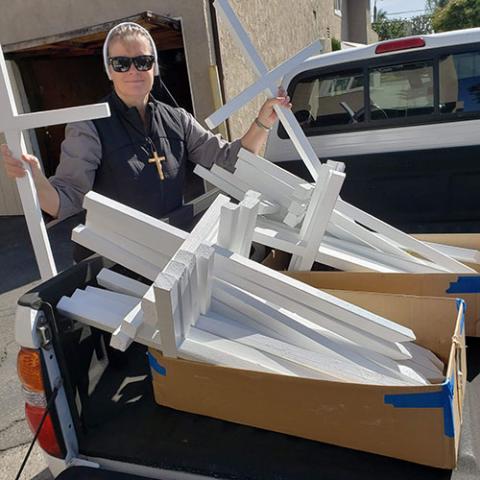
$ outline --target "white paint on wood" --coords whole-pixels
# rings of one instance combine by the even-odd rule
[[[117,313],[111,311],[107,308],[103,307],[99,304],[93,303],[87,303],[81,300],[80,298],[74,299],[64,296],[59,301],[56,308],[58,312],[72,319],[88,325],[108,332],[112,332],[118,328],[122,320],[122,316]]]
[[[322,166],[322,171],[320,172],[319,179],[323,177],[325,169],[325,181],[318,183],[313,194],[301,228],[299,236],[305,247],[305,252],[301,255],[294,255],[291,260],[289,267],[290,270],[310,270],[315,260],[334,207],[341,190],[345,177],[344,173],[331,170],[327,167]]]
[[[343,361],[326,354],[310,351],[260,334],[243,327],[223,318],[210,316],[200,316],[198,323],[198,328],[270,354],[285,359],[302,366],[317,370],[322,376],[324,380],[380,385],[408,385],[408,383]]]
[[[402,344],[385,342],[384,355],[378,355],[370,354],[362,344],[355,344],[331,330],[315,326],[299,315],[266,300],[250,292],[217,279],[214,283],[214,298],[228,305],[247,317],[251,318],[256,325],[261,325],[277,334],[277,339],[305,348],[322,351],[329,350],[360,364],[366,361],[370,362],[369,368],[372,368],[370,359],[383,366],[395,369],[395,363],[389,359],[400,360],[410,359],[412,357]]]
[[[239,188],[215,175],[211,171],[204,167],[200,165],[196,165],[194,169],[194,173],[198,175],[205,180],[219,188],[223,192],[240,201],[243,197],[245,192]]]
[[[399,247],[396,243],[391,241],[387,238],[382,237],[356,223],[350,218],[336,210],[334,210],[331,217],[331,223],[347,231],[352,235],[374,248],[378,249],[383,252],[393,254],[401,258],[411,261],[415,261],[415,258],[410,255]]]
[[[147,247],[151,250],[161,252],[164,257],[170,257],[174,255],[179,245],[187,236],[187,232],[177,228],[137,210],[92,191],[85,194],[83,205],[87,212],[86,226],[93,225],[119,235],[139,244]]]
[[[180,249],[175,255],[173,259],[165,269],[164,272],[168,273],[175,277],[179,282],[180,288],[180,300],[182,315],[182,337],[185,338],[188,333],[190,326],[194,325],[200,313],[198,278],[196,263],[196,258],[195,254]],[[183,271],[175,268],[177,263],[183,266]]]
[[[423,242],[428,246],[437,250],[461,262],[471,263],[476,264],[480,264],[480,251],[471,249],[465,248],[442,244],[430,242]]]
[[[14,96],[2,50],[0,46],[0,130],[5,133],[6,141],[13,155],[18,158],[27,153],[23,132],[25,130],[59,124],[110,116],[108,104],[103,104],[23,114],[19,114],[16,107]],[[46,280],[57,273],[36,190],[29,165],[25,163],[26,173],[24,177],[16,179],[21,201],[34,251],[42,279]]]
[[[231,250],[236,252],[244,256],[249,256],[250,252],[253,235],[258,213],[259,205],[259,200],[256,192],[248,191],[246,194],[244,199],[240,202],[239,207],[238,221],[235,227],[234,234],[231,245]]]
[[[72,232],[72,240],[88,249],[92,250],[113,261],[152,281],[154,281],[161,269],[157,266],[139,257],[134,255],[126,249],[114,244],[108,239],[90,230],[82,225],[78,225]]]
[[[91,286],[87,286],[85,289],[86,292],[91,293],[95,295],[99,295],[101,298],[104,297],[120,303],[131,308],[132,308],[140,303],[140,299],[136,296],[128,295],[112,291]]]
[[[233,238],[235,234],[235,228],[238,222],[239,210],[238,204],[228,203],[222,206],[221,211],[219,225],[219,230],[218,235],[217,244],[229,250],[232,250]]]
[[[414,340],[415,336],[412,330],[403,326],[394,323],[382,317],[324,292],[259,264],[239,255],[224,250],[219,247],[215,247],[216,253],[215,266],[218,278],[222,278],[222,270],[226,270],[260,285],[307,306],[320,311],[354,327],[363,329],[379,337],[392,342]]]
[[[290,110],[275,105],[274,110],[308,169],[314,180],[317,179],[320,162],[316,154],[294,115]],[[268,74],[268,70],[256,51],[248,36],[227,0],[216,0],[214,5],[218,13],[224,18],[238,45],[242,50],[252,65],[257,75],[261,78]],[[275,97],[277,93],[276,88],[272,87],[266,89],[267,93],[270,97]],[[321,53],[322,47],[318,41],[318,53]]]
[[[446,269],[451,272],[458,273],[477,273],[472,269],[464,265],[456,260],[429,246],[422,242],[363,211],[349,204],[341,199],[339,199],[336,206],[337,210],[382,235],[386,236],[405,248],[414,252]]]
[[[164,356],[171,357],[177,357],[177,344],[181,343],[181,323],[180,300],[178,297],[178,281],[170,275],[162,272],[157,277],[154,284],[154,290],[157,324],[161,340],[161,350]]]
[[[232,273],[224,270],[221,275],[221,279],[247,291],[260,296],[265,300],[280,307],[278,309],[299,315],[314,326],[310,328],[321,328],[326,329],[355,344],[361,345],[365,349],[388,356],[392,355],[393,348],[398,348],[390,342],[384,340],[356,327],[345,324],[315,309],[309,307],[296,301]],[[402,343],[402,348],[411,343]]]
[[[379,263],[396,269],[403,272],[416,273],[442,273],[446,272],[443,268],[430,262],[418,259],[410,255],[408,259],[369,248],[359,244],[346,241],[327,236],[324,237],[323,247],[331,247],[340,249],[353,255],[357,255],[366,259],[375,261]]]
[[[362,257],[351,252],[332,245],[328,245],[324,243],[320,247],[316,259],[316,261],[322,264],[328,265],[339,270],[354,272],[368,272],[393,273],[402,273],[402,270],[368,258]]]
[[[266,309],[262,304],[261,309],[256,309],[250,304],[247,308],[251,308],[250,317],[241,312],[247,309],[237,297],[232,304],[232,297],[227,295],[223,298],[228,304],[216,299],[221,297],[216,290],[215,297],[212,301],[212,310],[208,315],[215,317],[217,313],[222,317],[232,320],[251,330],[269,337],[315,352],[332,354],[336,358],[353,363],[380,373],[414,384],[423,385],[427,383],[426,378],[416,364],[404,364],[407,360],[399,362],[374,352],[366,350],[327,330],[316,326],[295,314],[284,310],[273,309],[273,316],[268,312],[265,316],[260,313]],[[239,309],[232,308],[234,304],[240,305]],[[437,374],[431,378],[438,378]],[[263,300],[259,299],[263,305]]]
[[[305,213],[299,214],[301,215],[296,215],[290,212],[284,217],[283,222],[284,223],[292,228],[294,228],[298,226],[302,221],[305,217]]]
[[[98,223],[97,223],[100,219],[96,218],[94,222],[91,217],[89,219],[87,214],[86,228],[104,238],[108,238],[113,245],[117,245],[127,250],[134,256],[141,258],[151,264],[156,266],[159,270],[163,269],[171,257],[160,252],[160,251],[152,249],[138,242],[111,230]]]
[[[239,158],[248,163],[262,172],[269,177],[283,183],[288,191],[295,191],[299,184],[305,183],[303,180],[274,163],[259,155],[256,155],[249,151],[243,148],[239,150]]]
[[[310,57],[316,55],[321,51],[322,47],[320,42],[316,41],[286,61],[265,74],[256,82],[248,87],[217,110],[211,115],[205,119],[205,122],[210,129],[213,129],[254,98],[265,90],[270,91],[275,90],[274,86],[280,81],[282,77],[298,65]]]
[[[132,308],[131,306],[124,303],[119,302],[106,295],[102,295],[93,292],[80,289],[76,289],[71,298],[76,301],[79,301],[88,304],[97,305],[102,308],[108,308],[111,312],[116,314],[123,318]]]
[[[120,326],[121,331],[133,339],[135,338],[139,329],[144,321],[143,316],[143,312],[141,308],[141,302],[125,315]]]
[[[191,357],[193,353],[192,343],[195,343],[195,353],[202,356],[201,361],[234,368],[239,368],[291,376],[308,376],[308,378],[319,378],[316,372],[309,369],[300,367],[295,364],[271,356],[265,353],[241,344],[237,342],[231,341],[192,326],[189,336],[179,349],[182,356],[187,352]]]
[[[196,251],[197,265],[197,270],[199,290],[199,294],[200,314],[206,314],[210,308],[211,297],[212,293],[212,286],[214,263],[215,252],[213,248],[202,243]]]
[[[122,293],[139,298],[144,296],[149,288],[149,286],[136,280],[135,280],[106,268],[102,268],[96,278],[99,285],[115,292]]]
[[[280,204],[285,209],[287,209],[291,201],[291,197],[287,186],[273,177],[263,174],[263,172],[250,163],[246,162],[240,158],[237,162],[234,178],[237,179],[248,186],[248,188],[257,191],[261,191],[265,198],[272,202]]]

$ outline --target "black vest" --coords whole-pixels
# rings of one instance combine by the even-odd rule
[[[166,217],[171,212],[181,209],[187,154],[185,143],[185,134],[180,112],[150,97],[147,107],[147,129],[144,125],[137,109],[127,107],[114,92],[104,99],[110,105],[111,117],[93,120],[100,138],[102,149],[102,156],[100,166],[96,172],[93,190],[117,201],[157,218]],[[152,156],[153,144],[159,156],[167,158],[162,164],[165,180],[160,180],[156,164],[147,162]],[[172,215],[171,223],[183,228],[187,216],[183,211],[181,215]],[[177,222],[173,217],[178,217]]]

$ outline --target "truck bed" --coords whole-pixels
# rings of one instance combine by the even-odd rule
[[[88,457],[101,458],[145,466],[197,474],[215,478],[261,480],[338,479],[467,479],[480,478],[479,456],[480,442],[480,338],[468,338],[468,380],[458,469],[452,472],[307,440],[161,407],[154,402],[150,370],[145,347],[134,343],[124,354],[108,348],[109,335],[65,318],[46,308],[45,313],[50,322],[54,336],[54,347],[61,367],[78,436],[80,453]],[[95,276],[102,267],[112,265],[98,257],[83,262],[42,285],[20,299],[21,305],[38,306],[39,299],[54,306],[62,295],[70,295],[76,289],[94,283]]]

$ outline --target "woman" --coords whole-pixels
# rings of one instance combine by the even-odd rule
[[[159,74],[156,47],[148,31],[135,23],[127,22],[116,26],[108,34],[103,47],[104,62],[107,74],[113,83],[113,92],[105,99],[110,105],[111,117],[67,125],[65,139],[62,144],[60,162],[55,175],[48,180],[41,171],[38,159],[32,155],[23,155],[22,159],[30,165],[42,210],[54,218],[63,219],[81,211],[83,196],[91,189],[159,219],[181,208],[186,160],[211,168],[214,162],[232,171],[241,146],[257,154],[266,139],[268,131],[276,120],[273,105],[290,106],[288,97],[282,96],[265,102],[253,124],[241,139],[228,143],[206,130],[185,110],[168,106],[154,99],[150,94],[155,76]],[[1,148],[7,173],[12,178],[24,176],[25,172],[22,162],[14,158],[5,144]],[[164,157],[159,166],[153,161],[154,157]]]

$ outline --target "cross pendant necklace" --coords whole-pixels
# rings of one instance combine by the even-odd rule
[[[153,157],[149,158],[148,163],[152,164],[155,163],[156,165],[160,180],[163,181],[165,178],[161,162],[166,160],[164,156],[158,156],[157,152],[154,148],[153,153]]]

